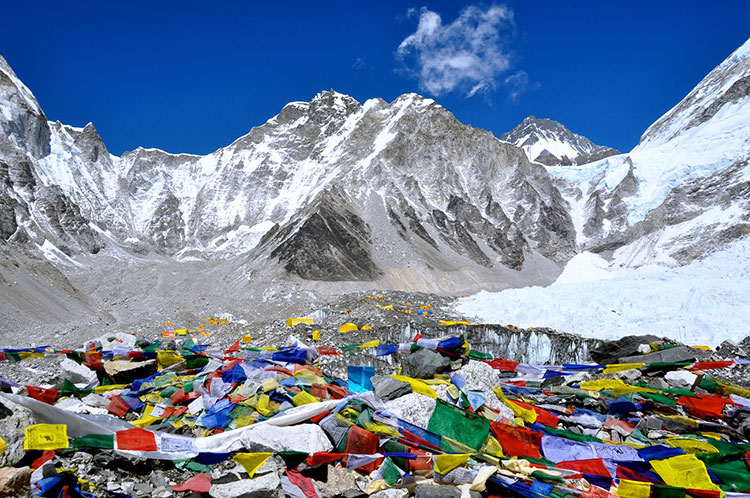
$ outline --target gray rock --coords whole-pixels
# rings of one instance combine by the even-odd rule
[[[439,353],[425,348],[423,348],[410,354],[404,362],[404,370],[406,375],[415,378],[431,378],[435,373],[439,373],[450,367],[450,360]]]
[[[232,482],[218,483],[214,482],[208,494],[214,498],[275,498],[273,497],[283,498],[284,495],[281,489],[281,482],[277,473],[272,472],[262,475],[257,475],[252,479],[240,479]]]
[[[163,473],[159,471],[153,471],[150,476],[150,480],[153,486],[157,488],[161,487],[165,488],[169,488],[169,483]]]
[[[269,451],[273,452],[286,451],[299,451],[311,454],[317,452],[324,452],[333,450],[333,445],[322,428],[315,424],[299,424],[301,425],[281,427],[262,426],[254,430],[250,430],[242,434],[241,441],[246,451],[257,452]]]
[[[373,387],[375,397],[383,401],[388,401],[403,396],[412,392],[411,386],[409,383],[397,380],[390,376],[373,376],[371,380]]]
[[[36,423],[36,421],[33,417],[31,411],[12,402],[2,399],[1,403],[13,412],[11,415],[0,420],[0,436],[5,440],[7,447],[5,451],[0,455],[0,467],[13,466],[19,462],[25,455],[25,450],[23,449],[24,435],[25,428]]]
[[[386,489],[370,495],[371,498],[403,498],[408,497],[409,493],[408,489],[393,488],[395,489]]]
[[[458,487],[450,485],[420,484],[415,487],[414,496],[417,498],[461,498],[463,492]],[[471,498],[481,498],[481,494],[475,491],[471,491],[470,494]]]
[[[685,346],[677,346],[672,348],[662,350],[646,354],[621,357],[619,359],[619,363],[636,363],[641,362],[645,363],[666,362],[679,362],[694,361],[698,354],[696,349]]]
[[[76,384],[85,384],[87,385],[97,380],[96,373],[87,367],[68,358],[64,358],[60,364],[60,369],[61,379],[67,379]]]
[[[104,362],[104,370],[113,380],[117,384],[128,384],[135,380],[150,376],[157,371],[157,364],[155,359],[151,359],[144,361],[113,360]]]
[[[638,347],[642,344],[647,344],[653,342],[660,341],[660,338],[653,335],[640,335],[638,336],[627,336],[615,341],[606,341],[590,351],[591,359],[596,362],[602,364],[608,364],[617,363],[619,358],[638,354]]]

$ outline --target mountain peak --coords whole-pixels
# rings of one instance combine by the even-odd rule
[[[612,148],[595,144],[585,137],[572,132],[559,122],[546,118],[540,118],[530,115],[523,120],[518,126],[509,132],[502,135],[500,139],[522,148],[526,153],[530,160],[544,164],[548,166],[585,164],[611,155],[618,154],[618,151]]]

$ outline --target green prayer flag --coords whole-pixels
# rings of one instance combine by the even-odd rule
[[[395,464],[390,457],[386,457],[381,467],[381,474],[386,483],[390,486],[396,484],[400,480],[401,474],[398,468]]]
[[[684,488],[653,484],[651,494],[651,498],[686,498],[686,492]]]
[[[189,355],[185,357],[187,369],[201,368],[208,364],[209,360],[208,356],[198,355]]]
[[[435,408],[429,422],[427,429],[432,432],[448,437],[466,445],[476,450],[480,449],[487,439],[489,434],[489,420],[482,416],[462,409],[452,405],[440,399],[437,398]]]
[[[114,434],[90,434],[85,436],[79,437],[74,439],[73,444],[75,448],[91,448],[114,449]]]

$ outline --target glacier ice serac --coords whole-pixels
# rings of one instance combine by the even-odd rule
[[[708,342],[748,335],[748,328],[717,315],[747,316],[745,280],[736,279],[726,286],[707,286],[706,277],[738,274],[734,262],[743,261],[750,231],[750,43],[746,43],[712,71],[685,98],[649,128],[634,149],[626,154],[594,143],[551,120],[530,117],[501,138],[463,124],[436,101],[407,93],[389,103],[375,98],[362,103],[332,90],[319,93],[309,102],[290,102],[275,117],[206,157],[140,148],[117,156],[110,154],[94,126],[75,127],[48,121],[32,93],[0,57],[0,236],[4,252],[27,251],[65,271],[102,271],[100,261],[126,266],[199,263],[232,270],[233,280],[253,285],[271,281],[306,289],[400,289],[463,295],[489,290],[459,303],[459,308],[487,320],[558,327],[565,331],[609,335],[641,331],[698,341],[700,330]],[[503,305],[513,299],[526,303],[523,310]]]

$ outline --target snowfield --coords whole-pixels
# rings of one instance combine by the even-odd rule
[[[651,334],[668,337],[692,345],[707,345],[715,348],[726,339],[737,343],[750,334],[750,237],[745,237],[702,259],[685,266],[672,268],[653,265],[627,270],[612,268],[602,257],[586,252],[573,258],[555,283],[547,287],[530,287],[493,293],[483,291],[458,301],[455,311],[478,318],[483,323],[513,324],[522,327],[548,327],[561,331],[599,338],[615,339],[626,335]]]

